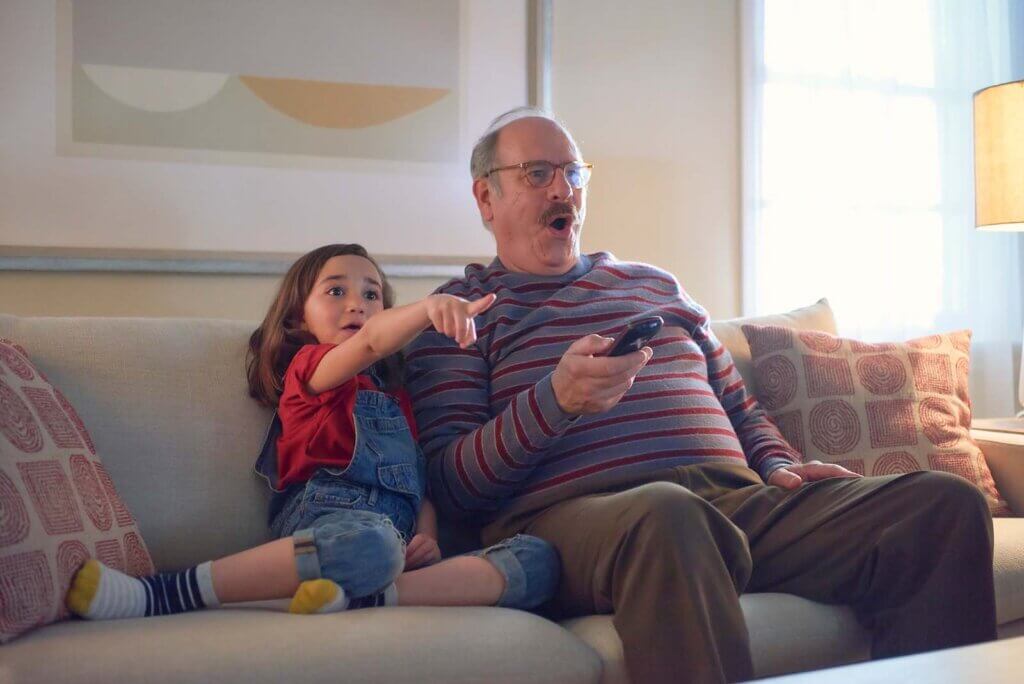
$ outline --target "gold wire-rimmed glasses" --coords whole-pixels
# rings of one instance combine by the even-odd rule
[[[560,164],[542,160],[534,160],[517,164],[493,168],[484,175],[488,176],[499,171],[521,169],[528,184],[537,188],[546,188],[553,182],[557,168],[562,170],[567,183],[574,189],[580,189],[586,186],[589,181],[594,164],[574,160]]]

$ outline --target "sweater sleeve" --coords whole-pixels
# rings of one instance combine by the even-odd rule
[[[691,330],[694,341],[701,347],[707,363],[708,381],[727,414],[742,445],[749,466],[756,471],[765,482],[776,469],[802,461],[802,457],[785,439],[752,394],[748,393],[745,384],[726,347],[717,338],[711,328],[708,313],[680,289],[683,305],[693,313],[690,319],[695,323]]]
[[[492,417],[490,409],[490,371],[486,358],[476,346],[461,350],[450,338],[431,330],[420,335],[407,350],[407,387],[411,394],[423,450],[427,458],[432,500],[441,510],[452,517],[466,517],[471,513],[491,512],[500,508],[504,500],[515,494],[521,482],[531,474],[550,446],[557,441],[574,420],[557,405],[549,374],[534,385],[518,393],[499,414]]]

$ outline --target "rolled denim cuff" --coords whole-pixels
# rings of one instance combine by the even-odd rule
[[[296,568],[300,581],[312,580],[321,578],[320,560],[315,542],[313,527],[297,531],[292,535],[294,545]]]
[[[487,548],[469,554],[487,559],[505,577],[505,589],[495,606],[523,609],[533,609],[548,601],[554,595],[560,576],[560,561],[554,547],[547,542],[531,535],[519,534]]]
[[[505,578],[505,589],[495,606],[520,608],[527,604],[527,574],[513,551],[503,544],[498,545],[469,554],[482,557],[492,563]]]

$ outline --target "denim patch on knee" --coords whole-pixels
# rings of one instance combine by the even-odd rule
[[[350,597],[356,598],[378,592],[392,583],[404,569],[405,557],[405,545],[400,534],[388,517],[360,511],[351,511],[346,514],[328,516],[313,527],[320,565],[319,571],[323,577],[330,579],[343,587]]]

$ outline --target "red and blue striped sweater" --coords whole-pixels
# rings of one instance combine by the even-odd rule
[[[772,470],[800,460],[746,388],[727,351],[712,333],[707,312],[683,292],[673,275],[647,264],[618,262],[608,252],[581,256],[579,263],[563,276],[541,276],[509,272],[496,260],[486,267],[476,264],[466,267],[465,278],[450,281],[436,291],[472,299],[494,292],[498,298],[490,309],[476,318],[478,342],[464,351],[451,339],[429,329],[407,348],[407,388],[411,393],[435,503],[449,515],[485,521],[498,512],[530,506],[531,500],[551,502],[584,492],[602,491],[602,484],[673,466],[718,461],[746,463],[766,480]],[[649,345],[655,354],[617,405],[604,413],[573,418],[559,409],[552,390],[551,374],[568,345],[591,332],[612,337],[626,320],[642,315],[661,315],[666,325]]]

